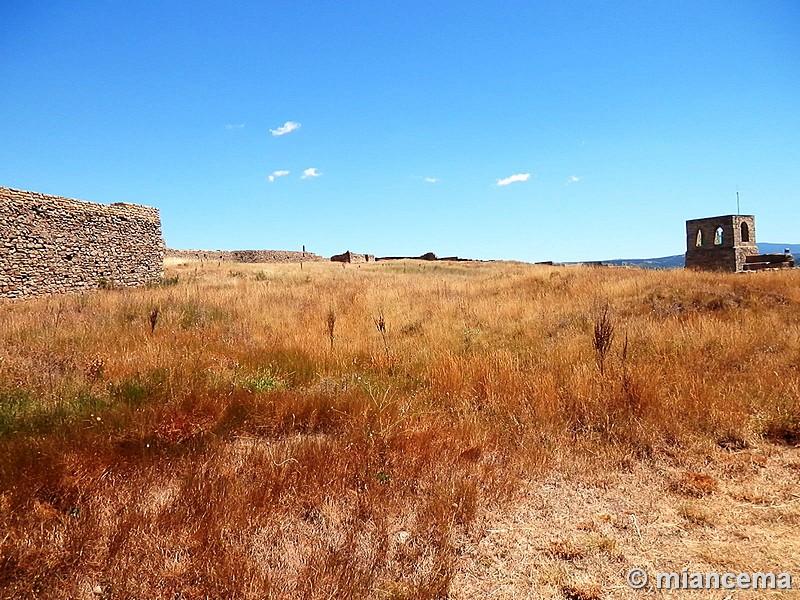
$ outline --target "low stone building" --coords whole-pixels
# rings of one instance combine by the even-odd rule
[[[353,263],[364,263],[375,262],[375,256],[370,254],[359,254],[347,251],[345,253],[332,256],[330,260],[334,262]]]
[[[136,286],[158,281],[163,275],[164,246],[158,209],[129,203],[100,204],[4,187],[0,187],[0,297],[17,298],[54,293],[86,290],[106,286]]]
[[[686,242],[685,267],[691,269],[739,272],[769,268],[789,268],[795,265],[791,254],[759,254],[755,241],[755,224],[753,215],[726,215],[686,221]]]

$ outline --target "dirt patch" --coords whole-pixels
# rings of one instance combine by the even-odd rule
[[[643,567],[650,573],[691,571],[776,572],[800,573],[800,538],[796,535],[800,513],[800,494],[796,489],[797,467],[800,449],[765,444],[748,452],[720,452],[707,457],[711,465],[702,474],[684,470],[665,457],[651,464],[638,463],[630,473],[599,475],[555,475],[539,481],[530,481],[513,508],[484,510],[471,537],[461,540],[461,558],[452,588],[452,599],[483,598],[503,599],[602,598],[637,598],[660,595],[657,589],[632,590],[626,585],[625,574],[634,567]],[[762,598],[764,592],[740,591],[735,598]],[[708,598],[708,593],[683,590],[680,596]],[[775,592],[770,598],[797,597],[795,592]]]

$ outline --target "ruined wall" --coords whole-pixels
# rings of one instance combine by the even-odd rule
[[[158,209],[134,204],[122,203],[107,205],[13,189],[0,186],[0,297],[17,298],[44,294],[86,290],[106,285],[137,286],[158,280],[163,274],[164,246]]]
[[[362,263],[375,262],[375,256],[370,254],[360,254],[347,251],[345,253],[332,256],[330,260],[335,262],[354,263]]]
[[[708,270],[742,271],[748,256],[759,254],[755,242],[755,234],[754,215],[726,215],[686,221],[686,240],[687,246],[685,268]],[[722,231],[721,243],[715,243],[718,229]]]
[[[225,261],[247,263],[290,263],[320,261],[324,260],[321,256],[308,252],[265,250],[241,250],[227,251],[185,250],[167,249],[166,256],[176,258],[192,260]]]
[[[751,271],[773,269],[780,269],[795,268],[794,258],[792,254],[784,253],[786,254],[760,254],[747,256],[745,261],[744,270]]]

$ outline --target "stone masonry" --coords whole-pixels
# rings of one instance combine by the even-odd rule
[[[334,262],[353,263],[362,263],[375,262],[375,256],[370,254],[362,254],[354,253],[350,251],[346,251],[345,253],[332,256],[330,260]]]
[[[692,269],[729,271],[734,272],[743,271],[748,256],[759,254],[755,242],[755,232],[754,215],[726,215],[685,221],[687,246],[685,266]]]
[[[728,215],[686,221],[686,229],[687,249],[685,257],[685,268],[737,272],[769,269],[782,269],[795,267],[792,254],[760,254],[756,246],[754,216],[750,215]]]
[[[319,261],[325,260],[320,256],[310,252],[265,250],[236,250],[228,251],[188,250],[166,249],[166,257],[188,260],[223,261],[246,263],[293,263]]]
[[[17,298],[46,294],[87,290],[105,286],[138,286],[157,281],[162,277],[164,248],[158,209],[129,203],[100,204],[8,188],[0,187],[0,297]]]

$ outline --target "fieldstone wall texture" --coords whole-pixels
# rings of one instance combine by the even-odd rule
[[[332,256],[330,260],[335,262],[354,263],[364,263],[375,262],[375,256],[370,254],[360,254],[347,251],[345,253]]]
[[[321,261],[325,259],[313,253],[307,252],[267,250],[242,250],[226,251],[188,250],[166,249],[166,257],[192,260],[225,261],[247,263],[291,263]]]
[[[107,205],[13,189],[0,186],[0,297],[17,298],[46,294],[87,290],[104,286],[138,286],[159,280],[163,275],[164,246],[158,209],[134,204],[118,203]]]
[[[754,215],[727,215],[686,221],[687,250],[685,257],[685,268],[708,270],[719,270],[735,272],[744,270],[747,257],[759,254],[755,241],[755,232]]]

